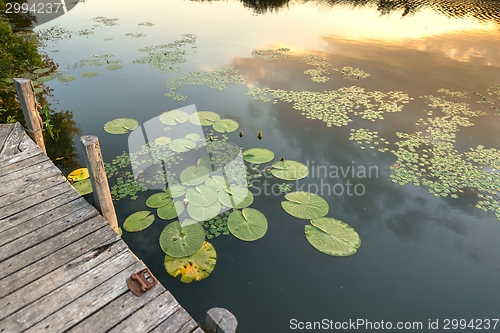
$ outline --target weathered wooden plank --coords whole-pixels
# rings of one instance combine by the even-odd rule
[[[32,281],[75,258],[88,250],[111,238],[109,230],[105,229],[104,220],[98,216],[82,223],[73,228],[54,237],[48,241],[33,247],[23,252],[0,263],[0,298],[12,292]]]
[[[110,333],[147,332],[153,329],[178,310],[180,306],[173,296],[167,291],[144,306],[112,329],[108,331]]]
[[[180,307],[175,312],[159,325],[150,332],[157,333],[190,333],[198,327],[198,325],[187,312],[186,310]]]
[[[60,287],[36,301],[0,321],[0,332],[21,332],[35,325],[60,309],[101,284],[132,265],[138,263],[137,260],[126,251],[94,267],[85,274],[81,275],[68,283]],[[95,298],[105,297],[103,294]],[[54,330],[48,330],[48,332],[54,332]],[[83,308],[86,304],[82,302]]]
[[[3,183],[7,182],[7,181],[19,178],[27,174],[34,174],[41,171],[45,168],[53,167],[53,165],[47,157],[40,153],[34,156],[20,159],[12,163],[4,163],[0,164],[0,181]],[[40,165],[41,163],[45,163],[44,165]]]
[[[26,196],[18,201],[15,205],[11,205],[4,207],[0,210],[0,219],[6,218],[17,213],[22,212],[26,214],[25,210],[30,208],[49,199],[71,191],[72,192],[76,192],[69,184],[64,182],[57,185],[51,188],[46,189],[31,195]]]
[[[4,144],[0,152],[0,156],[7,156],[16,154],[20,152],[19,146],[25,134],[24,128],[18,123],[16,123],[13,128],[9,135],[4,142]]]
[[[3,231],[0,231],[0,247],[23,236],[47,225],[53,221],[57,221],[76,213],[81,209],[86,210],[90,209],[94,211],[97,216],[97,211],[90,206],[83,198],[78,198],[62,205],[52,210],[44,213],[22,223],[18,224],[13,227]],[[62,229],[54,229],[54,235],[60,232]],[[65,223],[66,220],[62,222]]]
[[[124,251],[128,251],[128,248],[124,242],[115,239],[114,241],[105,243],[98,246],[83,254],[75,259],[51,272],[50,272],[29,284],[3,298],[0,298],[0,320],[35,301],[43,296],[48,294],[54,290],[81,275],[85,273],[92,268]],[[91,332],[91,329],[86,332]]]
[[[11,132],[14,127],[14,124],[0,124],[0,151],[1,151],[7,138]]]
[[[150,301],[166,292],[164,287],[160,284],[157,284],[154,288],[144,294],[140,297],[135,296],[132,292],[127,292],[114,300],[99,310],[99,311],[88,317],[67,332],[80,333],[94,332],[96,327],[103,331],[107,331],[137,311]]]
[[[47,168],[33,174],[29,173],[23,174],[18,178],[12,179],[2,179],[1,183],[2,185],[0,188],[0,202],[10,199],[2,196],[10,195],[14,192],[19,193],[25,193],[31,190],[34,186],[34,192],[38,188],[45,186],[45,180],[57,175],[64,181],[61,173],[58,169],[54,168]]]
[[[82,198],[74,189],[71,189],[66,192],[45,201],[25,211],[21,211],[4,219],[0,219],[0,232],[6,230],[29,220],[36,218],[41,215],[51,211],[69,202],[71,202]]]
[[[68,304],[26,331],[24,332],[63,332],[67,328],[75,325],[92,314],[98,311],[103,307],[122,295],[127,294],[133,294],[129,290],[126,281],[130,275],[146,267],[142,262],[137,262],[132,265],[83,295],[78,299]],[[101,332],[107,331],[101,326],[94,325],[92,330],[86,332],[95,332],[97,327]],[[118,315],[122,308],[115,308],[114,313],[108,319],[112,319],[114,315]],[[142,330],[136,328],[135,332],[142,332]]]
[[[18,148],[21,149],[21,152],[15,155],[5,156],[0,156],[0,165],[7,165],[13,163],[38,155],[43,155],[43,153],[37,145],[26,135],[22,140]]]
[[[76,199],[81,196],[68,184],[60,184],[57,188],[45,190],[19,201],[17,205],[4,207],[0,212],[0,230],[4,230],[17,224],[30,219],[47,211],[53,209],[62,203]]]
[[[41,226],[41,228],[37,229],[32,232],[27,234],[0,247],[0,262],[14,256],[47,240],[62,232],[63,232],[77,225],[98,215],[98,213],[94,208],[89,205],[68,216],[55,220],[48,220],[47,224]]]
[[[40,192],[46,190],[55,188],[59,185],[66,182],[60,173],[54,175],[54,168],[48,168],[41,172],[46,176],[44,180],[37,179],[37,181],[30,184],[28,184],[28,188],[18,181],[18,183],[11,184],[11,187],[17,189],[11,193],[7,196],[0,196],[0,209],[3,209],[3,207],[14,204],[16,205],[21,200],[29,196]],[[52,173],[51,177],[49,175]]]

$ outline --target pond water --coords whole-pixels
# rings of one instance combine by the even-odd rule
[[[429,331],[428,323],[438,321],[442,330],[446,319],[484,320],[498,318],[500,291],[500,223],[493,213],[497,206],[499,154],[490,148],[500,148],[500,120],[494,110],[500,106],[500,72],[500,3],[465,1],[408,1],[400,2],[354,1],[212,1],[206,2],[145,0],[132,2],[87,0],[74,8],[70,13],[35,29],[41,32],[57,24],[60,31],[49,38],[42,49],[66,75],[77,76],[72,82],[49,81],[51,109],[71,112],[82,134],[98,135],[106,162],[127,150],[127,135],[110,135],[102,129],[106,121],[127,116],[143,123],[167,111],[194,104],[198,110],[209,110],[240,122],[238,130],[228,135],[228,140],[246,149],[260,147],[271,149],[277,158],[299,161],[309,166],[309,176],[297,182],[261,177],[251,189],[255,196],[252,207],[264,213],[268,221],[267,235],[254,242],[243,242],[231,235],[210,239],[217,252],[217,264],[207,279],[185,284],[167,274],[157,239],[167,222],[157,217],[152,226],[139,233],[123,233],[123,238],[163,284],[198,321],[203,322],[207,309],[224,306],[239,319],[238,332],[288,332],[294,327],[290,320],[309,322],[326,319],[341,322],[362,319],[373,322],[422,322],[422,331]],[[285,181],[292,186],[292,191],[303,190],[320,194],[329,204],[328,216],[344,221],[358,232],[362,243],[356,254],[346,257],[335,257],[319,252],[307,242],[303,227],[310,222],[294,218],[281,209],[284,193],[259,193]],[[191,71],[211,71],[221,66],[230,66],[246,78],[243,83],[227,83],[224,89],[213,89],[207,84],[186,84],[175,91],[166,86],[168,79],[185,77]],[[132,213],[146,209],[145,200],[156,191],[139,192],[136,201],[127,197],[115,203],[120,224]],[[149,55],[138,49],[183,40],[185,44],[161,49],[187,61],[169,61],[175,56],[149,53],[153,66],[133,61]],[[256,88],[268,89],[269,101],[259,100]],[[78,139],[74,138],[79,162],[84,164]],[[99,75],[82,79],[83,72],[97,71]],[[118,70],[105,70],[114,63],[124,66]],[[78,61],[105,59],[100,64]],[[464,189],[453,199],[454,189]],[[386,110],[377,116],[378,105]],[[492,207],[485,212],[475,206]],[[491,195],[480,202],[478,195]],[[366,138],[373,130],[378,137]],[[372,173],[357,173],[364,168]]]

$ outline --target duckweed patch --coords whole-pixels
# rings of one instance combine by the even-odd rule
[[[350,87],[343,87],[337,90],[322,92],[300,91],[302,92],[266,88],[262,89],[257,87],[251,88],[247,94],[258,100],[267,101],[271,100],[292,103],[294,109],[300,111],[302,115],[309,119],[317,119],[327,123],[328,127],[336,126],[340,127],[345,126],[353,120],[349,117],[350,113],[360,116],[364,119],[375,121],[380,119],[384,119],[383,112],[401,112],[405,104],[409,103],[412,99],[406,94],[400,91],[384,93],[378,91],[370,92],[360,87],[352,86]]]
[[[213,89],[222,90],[226,89],[229,83],[234,83],[238,84],[246,82],[247,78],[245,76],[239,75],[237,70],[229,66],[222,66],[216,68],[211,71],[195,71],[189,72],[187,76],[184,77],[167,79],[167,87],[170,91],[164,95],[170,97],[176,100],[184,100],[188,97],[178,93],[175,91],[186,85],[207,85]]]
[[[126,33],[125,36],[137,38],[148,36],[146,34],[142,33]]]
[[[289,57],[289,53],[290,49],[288,48],[279,48],[274,50],[270,49],[266,50],[253,50],[252,53],[253,56],[256,56],[264,60],[270,61],[275,60],[282,58]]]
[[[308,64],[317,67],[314,69],[305,70],[304,74],[310,74],[312,82],[321,82],[319,83],[328,82],[329,78],[323,74],[330,74],[326,71],[332,66],[325,59],[319,56],[315,55],[307,55],[301,59]]]
[[[495,115],[500,115],[500,83],[495,83],[490,86],[487,90],[486,95],[484,95],[477,93],[475,94],[481,97],[481,100],[478,101],[478,103],[485,103],[490,104],[494,111],[495,111]]]
[[[147,64],[154,69],[164,73],[180,71],[180,68],[173,65],[187,62],[187,51],[181,48],[188,44],[194,44],[196,41],[196,36],[189,34],[184,34],[182,38],[171,43],[152,46],[150,46],[139,49],[142,52],[149,52],[147,56],[134,60],[132,64]]]
[[[377,148],[380,152],[384,152],[390,149],[384,146],[390,144],[387,140],[379,136],[377,131],[371,131],[367,129],[351,129],[349,140],[355,141],[360,145],[361,149],[366,149],[368,146],[371,150]]]

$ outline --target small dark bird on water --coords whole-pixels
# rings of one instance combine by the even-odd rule
[[[262,132],[261,130],[258,134],[258,139],[261,140],[263,136]]]
[[[239,134],[240,137],[243,137],[244,133],[242,130],[241,130]]]

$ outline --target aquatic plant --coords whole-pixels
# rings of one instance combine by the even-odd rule
[[[369,131],[371,130],[360,128],[362,129],[351,129],[349,140],[355,141],[359,144],[361,149],[365,149],[367,146],[371,149],[375,149],[375,146],[378,146],[378,149],[381,153],[390,150],[386,147],[380,147],[381,144],[388,145],[389,143],[387,140],[379,136],[377,131]]]
[[[331,64],[321,57],[316,55],[307,55],[301,59],[308,64],[317,67],[314,69],[305,70],[304,74],[310,74],[312,82],[328,82],[329,78],[323,74],[330,74],[326,71],[331,67]]]
[[[326,217],[310,220],[310,225],[305,225],[305,234],[308,241],[315,249],[326,254],[334,256],[347,256],[355,254],[362,243],[357,232],[347,224],[337,219]]]
[[[483,98],[477,103],[486,103],[490,104],[495,112],[496,115],[500,115],[500,83],[495,83],[490,86],[487,90],[486,95],[484,95],[477,93],[475,94]]]
[[[188,73],[186,77],[173,78],[167,79],[167,87],[170,91],[164,95],[168,96],[176,100],[184,100],[188,97],[175,92],[179,89],[186,85],[207,85],[211,88],[221,90],[226,89],[229,83],[244,83],[248,78],[238,74],[238,71],[231,67],[227,66],[222,66],[216,68],[211,71],[193,71]]]
[[[104,126],[104,131],[111,134],[125,134],[136,129],[139,125],[138,121],[134,119],[128,118],[118,118],[107,122]]]
[[[292,185],[291,184],[283,183],[278,185],[278,189],[280,192],[281,193],[285,193],[285,194],[291,191],[292,187]]]
[[[145,56],[133,61],[133,64],[147,64],[154,69],[164,73],[180,71],[180,68],[173,65],[187,62],[188,60],[186,56],[188,55],[187,51],[181,48],[189,44],[194,44],[196,41],[196,36],[189,34],[184,34],[182,38],[171,43],[151,46],[140,48],[139,51],[144,52],[150,52]]]
[[[174,277],[181,275],[180,281],[184,283],[189,283],[194,280],[199,281],[209,276],[215,267],[216,261],[216,252],[211,243],[205,241],[202,246],[197,252],[190,256],[178,258],[176,258],[166,255],[164,261],[164,266],[167,273]]]
[[[291,160],[285,160],[283,159],[272,164],[271,174],[277,178],[285,180],[297,180],[305,178],[309,173],[307,166],[299,162]]]
[[[171,257],[178,258],[190,256],[196,253],[201,248],[204,243],[205,237],[205,229],[197,222],[185,225],[181,225],[178,220],[167,224],[167,225],[160,234],[159,241],[160,246],[164,253]]]
[[[257,210],[252,208],[244,208],[241,210],[235,210],[229,215],[227,224],[230,232],[237,238],[244,241],[253,241],[257,240],[261,238],[266,234],[268,227],[268,223],[266,218],[264,214]]]
[[[138,232],[143,230],[149,227],[154,221],[155,217],[148,211],[139,211],[132,214],[126,218],[123,224],[123,228],[128,232]]]
[[[273,160],[275,155],[274,154],[271,150],[263,148],[252,148],[243,152],[243,156],[244,160],[250,163],[256,164],[260,164],[269,162]]]
[[[201,222],[201,223],[205,229],[206,238],[211,239],[215,237],[219,237],[221,235],[229,235],[230,233],[227,224],[228,217],[232,211],[227,211],[223,213],[218,215],[210,220]]]
[[[126,33],[125,36],[127,36],[136,38],[148,36],[146,34],[142,33]]]
[[[298,192],[292,192],[285,195],[285,201],[281,201],[282,208],[289,214],[297,218],[306,220],[315,219],[323,217],[328,214],[329,206],[327,202],[320,196],[316,194],[308,192],[296,191]]]
[[[402,92],[392,92],[384,93],[377,91],[371,92],[367,92],[364,88],[353,86],[324,92],[298,91],[287,91],[279,89],[275,89],[254,87],[246,93],[257,100],[268,101],[274,98],[274,102],[281,101],[289,103],[293,103],[293,108],[309,119],[318,119],[326,123],[328,127],[337,126],[345,126],[352,121],[349,116],[350,113],[361,116],[361,118],[375,121],[379,119],[383,119],[383,112],[401,112],[405,103],[406,105],[412,99],[406,94]]]
[[[264,50],[253,50],[252,53],[253,56],[256,56],[264,60],[270,61],[275,60],[282,58],[289,57],[290,55],[288,54],[290,50],[289,48],[279,48],[274,50],[270,49]]]
[[[370,74],[363,71],[358,68],[354,68],[349,66],[345,66],[347,67],[343,67],[340,71],[338,69],[334,69],[334,71],[339,72],[344,78],[352,80],[357,80],[369,77],[371,75]]]

